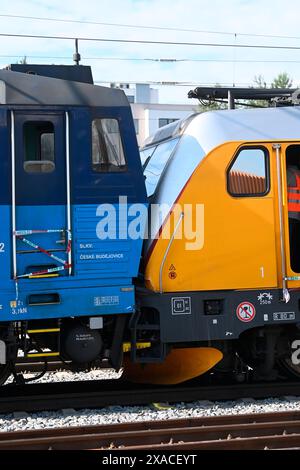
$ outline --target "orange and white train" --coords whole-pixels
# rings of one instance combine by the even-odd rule
[[[140,310],[132,324],[132,331],[138,340],[154,340],[152,347],[134,352],[143,365],[128,367],[128,374],[140,381],[164,383],[179,382],[211,370],[221,374],[231,372],[241,378],[241,372],[251,369],[255,377],[270,379],[283,372],[300,377],[300,368],[296,350],[300,321],[300,213],[297,209],[297,200],[300,208],[300,189],[297,185],[297,173],[300,169],[300,109],[296,106],[245,110],[214,111],[193,115],[185,120],[175,122],[157,131],[144,145],[141,155],[149,201],[154,208],[149,214],[149,238],[145,241],[143,259],[143,273],[144,285],[137,291]],[[288,182],[290,170],[295,174],[294,183]]]

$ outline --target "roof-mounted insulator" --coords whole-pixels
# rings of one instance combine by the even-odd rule
[[[78,64],[79,66],[80,59],[81,61],[81,56],[78,50],[78,39],[75,39],[75,53],[73,55],[73,60],[77,66]]]

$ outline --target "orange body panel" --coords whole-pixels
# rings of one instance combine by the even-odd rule
[[[197,348],[173,349],[162,363],[146,364],[132,363],[127,355],[125,356],[123,365],[124,369],[123,378],[130,381],[138,383],[167,384],[177,384],[194,378],[203,374],[212,368],[223,359],[223,353],[217,349],[209,347],[200,347]]]
[[[203,232],[199,250],[187,250],[187,243],[192,241],[185,238],[175,238],[167,250],[169,242],[167,235],[168,223],[164,226],[161,235],[154,245],[146,266],[145,275],[147,287],[155,291],[163,290],[165,292],[234,289],[257,289],[281,287],[282,281],[280,265],[281,261],[279,227],[276,155],[271,143],[259,143],[268,149],[270,157],[270,187],[268,193],[264,196],[239,197],[230,195],[227,189],[227,171],[240,146],[254,146],[258,143],[231,142],[217,147],[205,157],[196,169],[176,202],[182,206],[190,203],[195,217],[196,204],[203,204],[198,216],[198,227]],[[286,254],[289,258],[288,227],[288,218],[286,194],[284,189],[283,194]],[[282,145],[281,174],[283,187],[286,188],[285,158],[285,147],[291,143]],[[169,218],[171,233],[180,217],[180,213],[171,211]],[[184,230],[185,217],[183,217],[178,235]],[[300,281],[293,281],[292,287],[300,287]],[[289,276],[295,275],[287,265],[287,272]],[[242,176],[238,175],[234,184],[239,184]],[[259,185],[260,181],[255,181],[251,184]],[[167,251],[167,257],[162,262]],[[160,269],[162,271],[160,283]]]

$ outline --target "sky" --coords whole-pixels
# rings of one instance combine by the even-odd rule
[[[160,102],[193,104],[197,102],[187,98],[187,91],[198,86],[212,86],[216,84],[231,86],[251,86],[255,76],[262,75],[268,84],[281,72],[287,72],[292,79],[295,87],[300,86],[300,33],[299,27],[300,7],[299,0],[220,0],[26,0],[0,1],[0,33],[115,39],[157,41],[206,43],[233,45],[262,45],[299,47],[293,50],[282,49],[238,48],[223,46],[142,44],[109,42],[79,41],[79,48],[82,58],[81,64],[92,66],[94,80],[99,83],[110,82],[155,82],[152,86],[156,88],[156,82],[176,82],[178,86],[159,86]],[[74,40],[40,39],[29,39],[0,36],[0,68],[16,62],[26,55],[28,63],[57,63],[72,64]],[[15,15],[22,16],[48,18],[43,20],[16,18]],[[159,62],[158,59],[177,59],[179,62]],[[133,25],[134,27],[117,26],[113,25]],[[90,24],[89,22],[110,24]],[[50,18],[59,20],[50,22]]]

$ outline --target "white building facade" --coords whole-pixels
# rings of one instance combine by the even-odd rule
[[[160,128],[170,123],[184,118],[198,111],[196,105],[172,104],[163,104],[158,102],[158,90],[151,88],[149,84],[136,84],[134,88],[127,84],[121,84],[117,86],[123,89],[130,103],[134,120],[137,138],[139,146],[141,146],[146,138]]]

